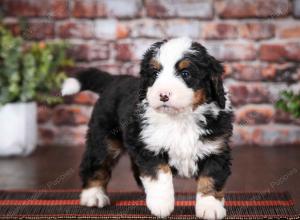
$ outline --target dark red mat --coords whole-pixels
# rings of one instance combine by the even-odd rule
[[[109,193],[112,205],[102,209],[98,208],[91,208],[79,206],[79,190],[13,190],[8,191],[0,191],[0,219],[14,219],[18,218],[29,219],[53,219],[57,218],[64,219],[87,219],[91,218],[106,219],[155,219],[145,206],[145,197],[143,193],[124,193]],[[228,192],[226,196],[227,219],[251,219],[274,218],[278,218],[295,219],[299,218],[294,208],[294,204],[289,194],[285,192],[248,192],[244,193],[238,192]],[[175,210],[169,219],[196,219],[194,213],[195,197],[194,193],[178,193],[176,196],[176,206]]]

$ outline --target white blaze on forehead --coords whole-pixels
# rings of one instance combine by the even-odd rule
[[[177,38],[169,40],[169,41],[162,45],[157,55],[158,60],[161,64],[163,68],[163,69],[170,68],[174,69],[176,63],[182,58],[185,53],[189,51],[192,43],[192,40],[189,38],[183,37],[181,38]]]

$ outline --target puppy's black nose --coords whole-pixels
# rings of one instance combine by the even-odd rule
[[[169,96],[164,94],[160,94],[160,101],[165,102],[167,102],[169,100]]]

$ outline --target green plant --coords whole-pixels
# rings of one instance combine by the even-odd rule
[[[295,117],[298,118],[300,118],[300,94],[296,94],[292,91],[283,91],[280,96],[280,99],[277,101],[276,106],[277,108],[289,113]]]
[[[68,59],[66,53],[68,46],[65,42],[58,41],[54,42],[38,42],[26,44],[20,37],[15,37],[6,29],[0,24],[0,105],[12,102],[24,102],[35,101],[44,102],[48,104],[52,104],[61,101],[61,97],[55,94],[65,77],[64,68],[73,64],[72,60]]]

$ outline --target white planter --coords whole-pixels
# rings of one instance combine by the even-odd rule
[[[37,106],[35,102],[28,103],[13,103],[7,104],[0,108],[0,156],[25,155],[25,156],[29,154],[36,148],[37,138]]]

